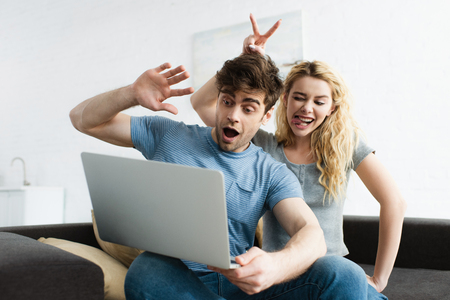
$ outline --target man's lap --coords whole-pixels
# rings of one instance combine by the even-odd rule
[[[157,299],[161,297],[173,299],[289,299],[299,298],[304,299],[356,299],[365,299],[368,294],[368,286],[364,271],[357,265],[343,257],[335,256],[322,257],[313,264],[308,271],[297,278],[285,283],[275,285],[264,291],[255,295],[247,295],[236,286],[230,283],[223,275],[215,273],[197,273],[188,269],[180,260],[146,252],[140,255],[130,267],[125,284],[127,299]],[[386,299],[381,295],[369,289],[370,299]]]
[[[364,271],[356,264],[342,257],[336,256],[327,256],[319,259],[303,274],[297,278],[285,283],[275,285],[260,293],[253,295],[247,295],[236,286],[230,283],[223,275],[214,273],[196,273],[200,280],[214,293],[226,299],[247,299],[251,300],[268,299],[275,299],[279,300],[288,299],[357,299],[387,299],[374,290],[370,292]]]

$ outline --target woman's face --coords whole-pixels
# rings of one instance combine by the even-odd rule
[[[310,135],[314,130],[320,126],[327,116],[330,116],[334,109],[335,108],[332,97],[331,89],[327,82],[323,80],[307,76],[297,79],[290,90],[288,95],[285,95],[283,101],[287,111],[287,118],[292,131],[298,137],[305,137]]]

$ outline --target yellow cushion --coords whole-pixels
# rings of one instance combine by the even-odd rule
[[[119,262],[100,249],[79,243],[61,239],[51,238],[41,238],[37,240],[46,244],[52,245],[66,251],[86,259],[100,266],[104,275],[104,287],[105,295],[104,299],[125,299],[124,288],[125,277],[127,272],[127,268]]]
[[[94,212],[95,211],[91,210],[93,226],[96,239],[101,248],[107,253],[119,261],[128,268],[137,256],[145,251],[139,249],[121,245],[104,241],[99,237],[97,226],[95,219]]]

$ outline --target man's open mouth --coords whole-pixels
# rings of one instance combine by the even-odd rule
[[[239,133],[238,131],[232,128],[226,127],[227,128],[223,128],[223,131],[226,137],[231,138],[233,138],[240,134]]]

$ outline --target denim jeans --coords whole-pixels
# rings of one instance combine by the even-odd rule
[[[336,256],[328,256],[320,258],[312,265],[308,271],[296,279],[286,283],[275,285],[255,295],[248,295],[231,283],[221,274],[205,272],[194,272],[188,269],[184,263],[180,260],[146,252],[137,257],[130,267],[125,280],[125,292],[127,300],[144,299],[256,299],[331,299],[335,300],[342,299],[348,300],[375,299],[388,299],[383,295],[377,292],[373,287],[368,284],[364,271],[356,264],[342,257]]]

